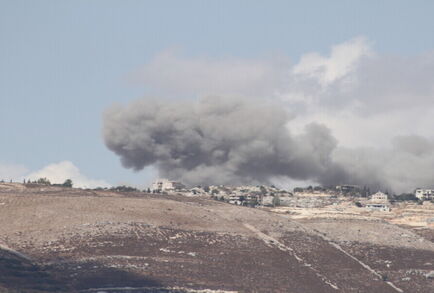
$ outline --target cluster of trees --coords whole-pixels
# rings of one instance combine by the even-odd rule
[[[310,192],[315,191],[324,191],[336,189],[334,187],[330,187],[316,186],[311,186],[311,185],[309,186],[304,188],[302,187],[296,187],[292,190],[295,192],[299,192],[308,191]]]
[[[309,186],[305,188],[300,187],[296,187],[292,190],[295,192],[302,192],[306,191],[310,192],[317,191],[324,191],[327,189],[321,186]]]
[[[255,198],[247,198],[247,196],[240,196],[239,200],[240,200],[242,206],[255,207],[257,204],[258,206],[258,200]]]
[[[112,187],[108,190],[112,191],[123,192],[140,192],[140,190],[134,187],[123,185],[121,186]]]
[[[151,193],[151,192],[150,188],[149,188],[142,190],[139,189],[131,186],[121,185],[117,186],[114,186],[109,188],[105,187],[97,187],[92,190],[100,190],[98,191],[104,190],[108,190],[116,192],[138,192]]]
[[[212,189],[211,190],[209,186],[204,186],[203,189],[206,193],[211,193],[212,196],[214,196],[220,193],[220,191],[219,190],[214,188]],[[198,186],[199,188],[201,187],[199,186]]]
[[[346,190],[339,189],[339,191],[336,187],[330,186],[309,186],[307,187],[296,187],[292,190],[297,193],[306,192],[330,192],[339,193],[345,196],[356,197],[368,197],[371,193],[370,189],[369,188],[365,186],[361,188],[357,187],[354,187],[350,189]]]
[[[49,179],[45,178],[40,178],[36,180],[30,180],[30,179],[26,181],[24,178],[23,183],[26,184],[36,184],[43,185],[56,186],[67,187],[71,188],[73,185],[73,183],[71,179],[67,179],[61,184],[52,184]]]
[[[29,180],[27,180],[27,183],[25,179],[24,179],[23,183],[26,184],[36,184],[47,185],[51,185],[51,182],[46,178],[40,178],[38,179],[33,181]]]
[[[403,193],[399,195],[393,195],[392,198],[393,201],[418,201],[419,199],[412,193]]]
[[[70,189],[73,185],[73,183],[71,179],[67,179],[63,184],[60,184],[64,187],[70,187]]]
[[[225,201],[225,197],[223,196],[212,195],[211,198],[212,199],[220,201]]]

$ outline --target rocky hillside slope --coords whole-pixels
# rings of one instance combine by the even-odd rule
[[[0,189],[0,242],[2,248],[0,257],[0,290],[19,290],[23,292],[262,292],[432,292],[434,281],[429,275],[434,269],[434,243],[408,230],[405,247],[387,241],[399,238],[405,229],[393,225],[350,222],[323,223],[291,220],[285,216],[257,209],[235,206],[203,198],[191,198],[174,195],[154,195],[142,193],[119,193],[39,186],[27,187],[20,184],[1,184]],[[375,240],[371,229],[379,230]],[[381,228],[386,232],[382,238]]]

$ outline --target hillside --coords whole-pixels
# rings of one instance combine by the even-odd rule
[[[432,229],[420,235],[414,231],[381,221],[354,219],[312,219],[292,220],[286,215],[263,210],[231,205],[203,198],[192,198],[175,195],[156,195],[141,193],[119,193],[54,187],[26,186],[19,184],[0,184],[0,277],[0,293],[2,287],[23,292],[39,291],[66,292],[371,292],[432,292],[434,281],[429,275],[434,269],[434,243],[430,241]]]

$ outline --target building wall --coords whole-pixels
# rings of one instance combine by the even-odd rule
[[[416,189],[415,194],[416,197],[420,200],[429,200],[434,198],[434,190],[432,189]]]
[[[178,182],[167,180],[169,179],[159,179],[152,184],[152,191],[171,191],[180,189],[184,188],[184,185]]]
[[[367,204],[366,207],[368,210],[373,211],[383,211],[387,212],[391,210],[390,209],[388,205],[382,204]]]
[[[378,192],[376,193],[371,196],[371,200],[376,201],[386,201],[388,200],[388,196],[385,194],[381,192]]]

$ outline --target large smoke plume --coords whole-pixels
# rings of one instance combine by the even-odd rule
[[[148,165],[156,165],[162,176],[181,180],[189,184],[216,184],[267,183],[275,176],[282,175],[298,179],[319,179],[330,167],[330,155],[337,143],[326,127],[315,124],[308,125],[302,135],[292,136],[286,126],[290,118],[286,111],[275,104],[217,97],[209,97],[196,102],[164,102],[144,100],[136,102],[124,108],[117,106],[110,109],[105,113],[104,135],[107,146],[121,157],[122,164],[137,171]]]
[[[432,177],[434,162],[433,143],[420,137],[399,137],[394,140],[392,150],[370,149],[348,149],[338,148],[337,141],[326,126],[313,123],[306,126],[302,134],[293,135],[288,128],[292,118],[281,105],[262,101],[216,97],[209,97],[194,101],[177,101],[141,100],[126,106],[114,106],[106,111],[104,118],[104,137],[107,147],[120,156],[123,167],[140,170],[149,165],[157,166],[161,176],[182,181],[190,185],[229,184],[268,184],[276,177],[300,180],[310,180],[324,185],[347,184],[356,184],[396,191],[404,191],[417,185],[426,185]],[[431,171],[421,175],[426,169]]]

